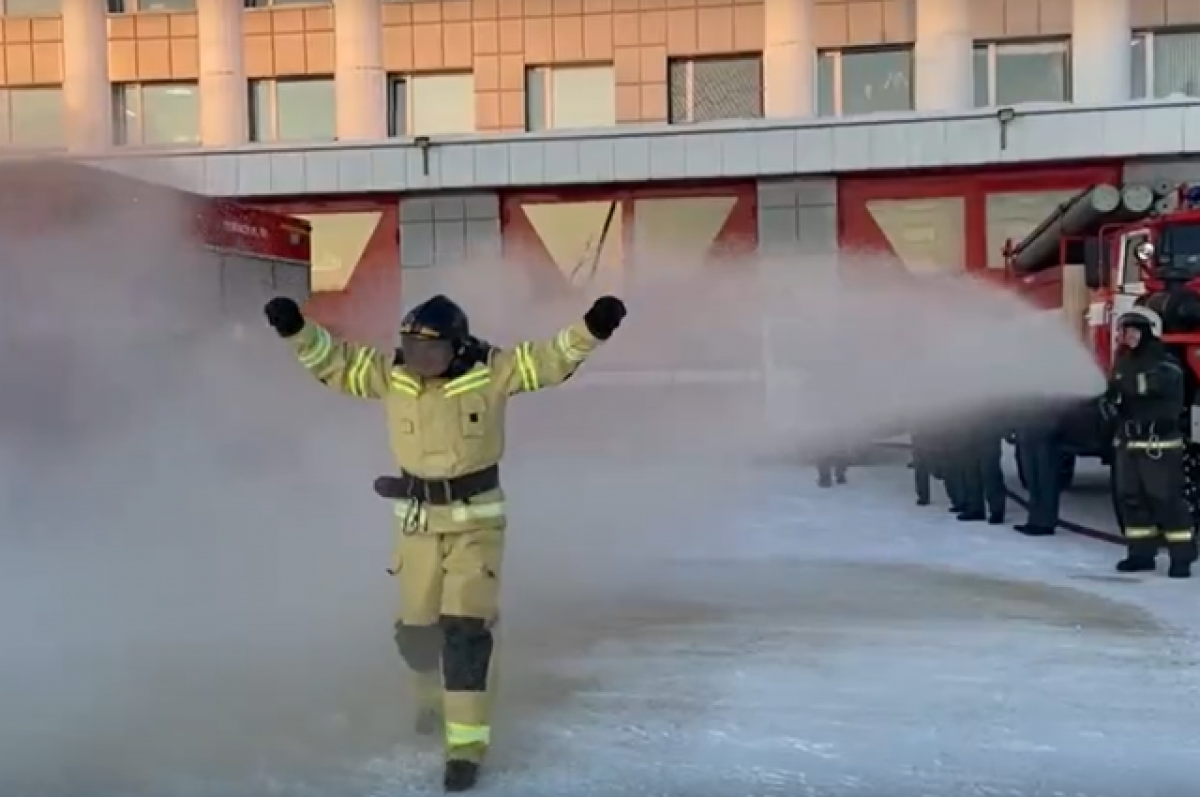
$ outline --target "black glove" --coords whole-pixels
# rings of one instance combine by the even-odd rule
[[[595,301],[592,306],[584,315],[584,322],[589,332],[596,338],[603,341],[609,339],[627,315],[626,307],[623,301],[613,296],[603,296]]]
[[[299,333],[305,325],[305,320],[296,302],[291,299],[283,297],[277,297],[270,300],[264,307],[264,312],[269,323],[282,338],[289,338]]]

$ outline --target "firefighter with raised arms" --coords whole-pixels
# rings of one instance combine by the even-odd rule
[[[1157,314],[1147,308],[1135,308],[1118,319],[1121,347],[1102,406],[1116,424],[1114,469],[1117,496],[1127,539],[1127,556],[1117,564],[1117,571],[1129,573],[1155,570],[1159,540],[1165,541],[1170,557],[1169,575],[1173,578],[1189,578],[1196,553],[1192,516],[1184,497],[1183,455],[1186,444],[1182,431],[1185,386],[1183,371],[1160,339],[1161,321]]]
[[[291,342],[302,365],[321,382],[352,397],[383,401],[390,443],[400,474],[377,479],[375,492],[395,502],[397,544],[390,572],[398,576],[401,607],[395,627],[396,646],[417,682],[419,730],[443,727],[445,740],[444,788],[448,793],[473,789],[491,739],[494,634],[506,527],[505,499],[500,485],[499,464],[505,449],[505,410],[510,397],[558,385],[570,377],[599,344],[611,336],[627,314],[623,301],[610,295],[596,300],[581,320],[546,341],[522,343],[511,349],[494,348],[472,337],[467,316],[457,304],[440,294],[413,309],[402,321],[400,349],[392,352],[337,339],[321,326],[305,319],[294,301],[276,297],[264,307],[270,326]]]

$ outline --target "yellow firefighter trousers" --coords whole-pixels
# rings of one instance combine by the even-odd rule
[[[441,670],[444,687],[443,706],[447,758],[481,762],[490,743],[492,711],[496,676],[493,627],[497,617],[504,534],[500,528],[461,532],[400,534],[395,566],[400,586],[399,625],[419,630],[440,626],[442,634]],[[432,685],[430,676],[416,673],[419,699],[428,706]]]

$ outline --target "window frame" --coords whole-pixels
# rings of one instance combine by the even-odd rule
[[[523,89],[524,95],[524,132],[544,132],[553,130],[554,88],[554,67],[547,65],[532,65],[525,68]],[[531,76],[540,76],[542,87],[542,102],[541,112],[542,126],[535,128],[530,126],[531,110],[529,86]]]
[[[987,83],[987,96],[985,105],[973,105],[977,108],[990,108],[999,107],[997,103],[997,70],[998,54],[1002,48],[1011,46],[1018,47],[1032,45],[1057,44],[1064,45],[1064,70],[1063,103],[1073,103],[1072,52],[1072,40],[1069,36],[1064,36],[977,40],[973,43],[972,54],[972,66],[978,51],[982,49],[986,53]],[[1032,100],[1028,102],[1054,102]],[[971,90],[974,92],[974,81]],[[973,97],[973,103],[978,99]]]
[[[1194,35],[1200,37],[1200,26],[1191,25],[1187,26],[1134,29],[1131,33],[1130,46],[1132,50],[1140,38],[1142,45],[1142,65],[1145,91],[1141,97],[1133,96],[1133,99],[1155,100],[1167,98],[1168,94],[1158,95],[1156,84],[1155,53],[1158,36],[1170,37],[1180,35]],[[1131,73],[1131,96],[1133,87]]]
[[[734,61],[752,60],[757,63],[759,74],[759,95],[758,99],[759,117],[723,117],[722,120],[757,119],[765,118],[765,69],[762,51],[752,52],[722,53],[723,54],[672,57],[668,59],[667,70],[668,124],[675,125],[701,124],[705,122],[719,120],[705,120],[697,122],[695,116],[695,102],[696,96],[695,69],[697,62]],[[672,117],[671,90],[672,86],[670,78],[673,64],[680,64],[684,66],[684,101],[687,118],[680,120]]]
[[[846,55],[877,53],[905,53],[909,56],[910,72],[908,77],[909,89],[909,111],[915,110],[916,102],[915,46],[911,44],[887,44],[889,45],[822,48],[817,50],[813,74],[814,78],[813,95],[818,106],[815,110],[821,116],[819,107],[820,93],[820,66],[822,58],[829,58],[832,66],[831,77],[831,95],[833,102],[832,112],[823,118],[854,118],[865,114],[854,114],[849,117],[844,114],[844,77],[843,60]],[[903,111],[880,111],[877,113],[900,113]]]
[[[385,80],[386,91],[387,133],[388,138],[411,138],[410,132],[413,128],[411,92],[410,73],[387,73]],[[398,88],[404,97],[403,120],[403,130],[396,130],[397,111],[395,99]]]
[[[283,8],[298,7],[302,8],[306,6],[316,7],[333,5],[334,0],[300,0],[281,2],[278,0],[243,0],[243,8],[248,10],[253,9],[259,9],[279,7]]]
[[[336,83],[333,75],[288,75],[268,78],[254,78],[247,81],[247,133],[250,144],[284,145],[300,145],[306,143],[332,143],[337,142],[336,105],[333,109],[334,113],[333,136],[329,138],[299,140],[295,139],[283,140],[279,139],[279,106],[278,91],[280,83],[333,83],[336,104]],[[255,133],[261,124],[256,99],[255,87],[259,85],[269,85],[268,99],[269,111],[269,136],[264,138],[255,138]]]
[[[63,0],[59,0],[59,6],[58,10],[33,14],[17,13],[10,13],[7,0],[0,0],[0,17],[16,19],[45,19],[61,17],[63,10]]]
[[[199,0],[192,0],[192,7],[188,9],[142,9],[142,4],[146,0],[107,0],[107,13],[111,15],[136,14],[165,14],[196,13]]]
[[[194,89],[197,105],[197,115],[199,123],[200,88],[198,80],[163,80],[159,81],[119,81],[110,83],[112,120],[112,146],[119,148],[154,148],[163,149],[193,147],[203,146],[201,126],[198,124],[194,141],[186,144],[177,142],[155,143],[146,143],[145,138],[146,105],[144,91],[147,86],[161,87],[184,86]],[[138,143],[129,143],[128,136],[126,92],[130,88],[136,88],[138,95],[139,117]]]
[[[54,152],[68,150],[69,138],[67,131],[68,122],[65,95],[62,84],[32,84],[16,86],[0,86],[0,149],[11,148],[32,151],[41,151]],[[27,143],[18,143],[13,140],[13,95],[28,91],[44,91],[46,90],[58,90],[62,106],[62,129],[59,135],[60,143],[38,146],[33,146]]]

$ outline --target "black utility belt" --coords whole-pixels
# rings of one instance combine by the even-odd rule
[[[376,479],[374,489],[378,496],[389,500],[414,500],[432,505],[446,505],[469,500],[479,495],[500,488],[499,465],[494,465],[476,472],[448,479],[426,479],[404,472],[397,476],[382,476]]]
[[[1178,422],[1168,421],[1153,421],[1145,422],[1130,420],[1121,420],[1119,424],[1118,431],[1122,438],[1136,440],[1174,439],[1183,437]]]

